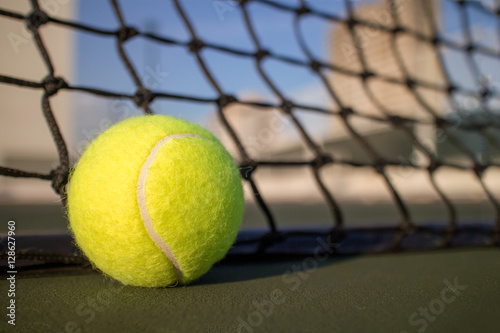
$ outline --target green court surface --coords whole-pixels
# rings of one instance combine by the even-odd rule
[[[265,259],[245,259],[235,256],[217,265],[207,274],[190,286],[152,289],[126,286],[87,269],[60,270],[49,275],[19,273],[16,279],[16,326],[7,325],[6,315],[0,323],[0,332],[268,332],[496,332],[500,323],[500,252],[498,247],[467,248],[406,253],[375,254],[358,256],[326,257],[305,256],[287,260]],[[67,229],[61,206],[2,206],[0,218],[5,221],[15,218],[18,234],[58,233]],[[306,215],[313,220],[322,220],[317,207],[277,207],[276,212],[293,225],[295,219],[305,220]],[[250,222],[258,219],[256,210],[248,206],[243,225],[257,227]],[[0,284],[3,302],[10,286],[3,274]],[[383,207],[365,207],[365,212],[373,208],[373,214],[383,216]],[[470,216],[480,216],[481,208],[470,205]],[[360,208],[352,206],[351,212],[356,212]],[[1,234],[7,232],[2,224]],[[6,303],[1,306],[6,311]]]
[[[493,248],[487,249],[452,250],[417,253],[373,255],[323,260],[310,257],[294,261],[229,263],[218,265],[193,285],[182,287],[153,289],[123,286],[96,273],[54,277],[18,278],[16,285],[16,329],[8,328],[5,319],[1,324],[1,332],[409,332],[495,332],[500,322],[500,250]],[[8,288],[4,279],[1,283],[3,294]]]

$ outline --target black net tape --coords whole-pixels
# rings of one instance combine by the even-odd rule
[[[425,89],[445,95],[458,114],[463,111],[455,101],[457,95],[468,96],[477,100],[486,120],[468,122],[465,130],[480,134],[491,148],[500,151],[500,140],[493,134],[500,129],[500,113],[491,106],[500,95],[483,77],[477,62],[477,54],[500,59],[499,51],[473,41],[467,10],[472,8],[492,18],[500,28],[499,7],[487,8],[477,1],[454,1],[465,43],[458,43],[439,33],[432,9],[431,0],[421,0],[416,4],[430,33],[415,31],[402,24],[397,10],[389,10],[391,24],[386,25],[356,16],[355,2],[345,0],[346,15],[320,11],[309,5],[311,1],[288,2],[267,0],[247,0],[231,1],[232,8],[241,12],[246,29],[253,43],[254,52],[214,44],[199,37],[194,25],[180,0],[172,0],[178,16],[190,33],[190,40],[186,42],[143,31],[128,25],[118,0],[110,1],[120,28],[114,31],[102,29],[80,22],[69,21],[53,17],[41,9],[39,1],[31,0],[32,10],[28,16],[0,8],[0,15],[25,22],[33,37],[47,70],[47,75],[42,82],[34,82],[0,74],[0,83],[43,90],[41,109],[49,127],[59,155],[59,165],[48,174],[34,173],[0,166],[0,174],[9,177],[28,177],[49,180],[57,193],[63,197],[71,165],[67,148],[51,106],[51,98],[62,90],[70,90],[106,98],[118,98],[131,100],[147,114],[156,112],[151,105],[154,100],[165,99],[194,102],[215,106],[222,125],[238,149],[242,180],[250,185],[256,203],[267,220],[268,230],[241,233],[230,254],[307,254],[323,252],[345,254],[443,248],[465,245],[496,246],[500,245],[500,204],[485,180],[486,170],[500,167],[495,161],[481,159],[451,132],[457,124],[425,100],[420,89]],[[53,62],[50,51],[44,42],[40,29],[47,25],[55,25],[92,34],[114,37],[121,61],[137,87],[135,93],[129,94],[83,86],[77,86],[57,75],[57,64]],[[286,229],[275,221],[271,206],[259,192],[259,187],[254,178],[254,171],[260,167],[284,167],[308,167],[312,171],[314,181],[331,213],[331,227],[314,229],[309,224],[315,221],[303,221],[304,228]],[[400,224],[391,227],[356,228],[345,222],[342,208],[333,192],[326,186],[321,171],[325,166],[337,165],[374,169],[384,182],[400,215]],[[149,90],[134,67],[124,46],[132,39],[142,38],[161,45],[181,47],[191,52],[209,84],[218,94],[217,98],[198,97],[195,92],[189,95]],[[301,161],[252,159],[239,135],[227,119],[228,108],[237,104],[263,109],[277,109],[293,123],[303,142],[314,155],[312,159]],[[226,93],[207,64],[203,51],[208,49],[225,55],[252,59],[257,73],[280,102],[245,101]],[[448,217],[445,225],[438,227],[426,227],[415,224],[405,201],[388,174],[387,168],[400,166],[426,172],[433,189],[446,209]],[[457,224],[457,207],[434,179],[436,172],[444,167],[466,171],[473,174],[494,211],[495,217],[491,223],[471,226]],[[353,54],[362,66],[358,70],[316,59],[306,42],[307,38],[300,28],[301,20],[312,16],[344,26],[345,36],[357,48]],[[254,20],[248,8],[255,3],[293,14],[295,18],[293,23],[294,35],[306,60],[279,55],[263,48],[256,32]],[[333,102],[331,108],[308,105],[287,99],[263,65],[267,59],[310,70],[323,84]],[[338,117],[352,139],[359,144],[371,159],[367,163],[336,157],[318,144],[297,115],[297,110]],[[428,160],[426,166],[381,156],[367,137],[352,124],[352,117],[365,118],[387,124],[402,132]],[[432,48],[438,60],[438,69],[445,82],[444,86],[435,84],[411,75],[397,41],[402,36],[410,37]],[[367,63],[367,54],[359,31],[359,27],[368,27],[387,36],[396,67],[403,74],[399,79],[372,72]],[[424,120],[404,115],[393,115],[380,101],[376,93],[371,90],[369,82],[375,79],[406,89],[431,120]],[[437,129],[445,132],[451,144],[457,148],[468,163],[461,163],[443,160],[418,139],[412,128],[421,123],[434,124]],[[345,105],[329,76],[331,72],[359,79],[364,93],[382,116],[367,115],[355,108]],[[440,50],[444,47],[462,53],[470,70],[477,79],[474,90],[454,85]],[[81,263],[73,255],[62,259],[48,251],[17,253],[20,259],[66,263]],[[398,0],[386,0],[387,8],[397,8]]]

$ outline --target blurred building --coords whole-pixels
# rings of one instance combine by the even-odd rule
[[[384,117],[384,113],[417,119],[432,120],[431,116],[406,86],[387,82],[378,77],[393,78],[404,82],[408,77],[437,85],[445,83],[439,72],[437,52],[430,45],[406,34],[400,33],[393,41],[391,32],[360,25],[356,25],[355,32],[358,39],[356,43],[346,24],[337,24],[332,31],[330,44],[331,48],[330,54],[334,64],[349,71],[362,72],[365,67],[376,76],[367,80],[366,88],[360,78],[335,72],[331,76],[331,83],[336,94],[344,105],[366,115]],[[400,0],[395,2],[395,7],[390,8],[387,1],[381,0],[375,3],[361,4],[356,8],[356,18],[373,24],[390,28],[396,27],[394,17],[398,18],[400,25],[424,36],[430,36],[430,18],[428,13],[432,13],[435,21],[439,23],[439,2],[430,0],[416,1]],[[407,159],[414,150],[413,145],[404,134],[383,123],[358,119],[353,119],[352,124],[358,133],[367,138],[382,155],[396,157],[401,154]],[[339,119],[336,120],[329,144],[333,151],[349,150],[351,157],[360,158],[364,153],[355,145]],[[419,89],[418,93],[429,107],[440,115],[444,114],[444,97],[432,90]],[[422,140],[431,151],[435,151],[435,130],[433,126],[417,125],[414,129],[415,134]]]
[[[358,73],[363,71],[363,64],[376,75],[368,81],[366,88],[359,76],[342,73],[338,71],[332,72],[329,78],[331,86],[343,105],[353,109],[360,114],[385,118],[384,113],[433,122],[433,117],[422,104],[422,100],[436,115],[445,116],[447,97],[431,89],[418,88],[419,101],[413,92],[404,85],[386,82],[379,77],[391,78],[404,82],[408,78],[438,86],[446,84],[439,68],[438,55],[432,45],[405,34],[400,34],[393,42],[391,33],[364,26],[355,28],[360,43],[355,43],[346,23],[339,22],[332,28],[329,42],[331,63],[349,72]],[[289,128],[284,132],[275,131],[275,139],[263,145],[252,141],[269,128],[273,120],[273,113],[254,110],[244,106],[234,106],[225,113],[251,156],[263,160],[295,161],[306,160],[311,157],[302,140],[293,140]],[[356,2],[356,18],[391,28],[395,25],[394,10],[400,25],[424,36],[430,36],[430,13],[439,26],[441,18],[438,2],[429,0],[418,1],[400,0],[395,8],[389,8],[385,0],[367,3]],[[280,201],[316,202],[323,200],[308,167],[262,168],[254,175],[265,199]],[[372,202],[392,200],[386,185],[372,168],[355,168],[338,165],[325,168],[322,172],[326,185],[339,200]],[[350,117],[350,123],[359,134],[364,137],[380,156],[394,162],[426,163],[409,136],[386,123],[372,121],[363,117]],[[373,163],[372,158],[347,130],[340,117],[332,117],[331,129],[319,144],[336,158],[367,164]],[[395,184],[408,200],[423,202],[439,200],[424,172],[395,168],[390,176]],[[459,172],[451,170],[440,181],[447,188],[455,188],[454,192],[463,200],[481,196],[481,190],[473,180],[468,180]],[[431,125],[415,125],[412,129],[417,138],[432,152],[438,152],[435,127]],[[227,136],[223,136],[223,141],[237,153]],[[280,136],[285,138],[284,142],[279,141]]]
[[[57,151],[41,109],[42,89],[35,89],[0,83],[0,166],[35,172],[47,173],[57,165]],[[41,82],[49,72],[24,21],[0,16],[0,30],[2,34],[0,41],[0,74],[16,78],[37,82]],[[71,83],[74,66],[74,35],[70,29],[50,23],[40,27],[40,32],[54,66],[57,75]],[[59,199],[54,193],[49,182],[36,179],[19,179],[0,177],[0,203],[33,202],[54,202]],[[49,101],[54,112],[59,126],[62,130],[65,140],[71,144],[72,140],[75,113],[70,93],[61,91]],[[42,9],[52,16],[67,18],[73,18],[75,3],[66,1],[53,1],[49,2],[41,2]],[[23,14],[31,13],[31,5],[29,1],[2,1],[2,8]]]
[[[288,151],[292,151],[292,157],[296,155],[298,150],[302,150],[303,147],[300,140],[294,132],[294,127],[290,120],[279,109],[263,108],[240,104],[232,104],[224,109],[224,115],[229,124],[234,130],[238,138],[251,158],[262,160],[270,160],[281,154]],[[219,138],[233,156],[239,158],[239,152],[228,132],[223,127],[218,115],[214,114],[214,118],[207,127]],[[250,101],[261,102],[267,98],[257,93],[248,92],[242,94],[241,99],[248,102]]]

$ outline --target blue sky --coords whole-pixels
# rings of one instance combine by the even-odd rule
[[[152,90],[214,98],[217,94],[203,75],[192,54],[181,47],[162,44],[139,38],[134,38],[126,43],[126,50],[140,76]],[[77,67],[76,84],[132,94],[135,90],[133,82],[119,59],[115,39],[111,37],[101,37],[78,31],[77,36]],[[231,1],[190,0],[181,2],[200,38],[221,45],[248,51],[255,50],[244,24],[241,12]],[[225,92],[243,98],[251,94],[258,94],[261,98],[272,101],[276,99],[257,73],[251,58],[227,56],[223,53],[204,50],[203,55],[211,71]],[[189,33],[180,19],[171,1],[157,0],[140,1],[125,0],[119,1],[127,24],[142,30],[152,30],[159,35],[183,41],[190,40]],[[252,4],[248,7],[262,47],[278,54],[300,59],[307,59],[300,50],[293,34],[293,15],[261,4]],[[288,98],[322,106],[328,103],[326,95],[318,79],[309,70],[269,60],[264,67],[280,89],[286,93]],[[94,119],[103,117],[103,108],[107,118],[112,120],[133,114],[137,110],[132,103],[99,99],[85,95],[78,107],[84,109],[79,120],[81,131],[93,126]],[[79,1],[76,19],[90,25],[111,30],[117,29],[118,21],[108,1]],[[172,115],[206,125],[215,108],[203,104],[158,100],[151,105],[155,112]],[[330,24],[323,19],[305,17],[300,27],[308,37],[306,43],[316,57],[324,60],[328,59]],[[494,21],[472,9],[469,15],[477,42],[495,46],[499,38],[492,33]],[[444,2],[442,9],[443,16],[442,29],[447,36],[460,42],[462,36],[455,3],[450,0]],[[308,5],[323,11],[345,15],[344,1],[308,0]],[[450,52],[444,56],[453,68],[464,68],[462,55]],[[466,85],[472,81],[470,74],[462,70],[451,70],[456,82],[461,82]],[[481,59],[481,63],[488,71],[500,68],[488,59]],[[490,72],[492,80],[500,80],[500,73]],[[292,0],[274,1],[293,5],[299,1]],[[358,0],[357,4],[369,2]]]
[[[157,89],[180,93],[193,93],[205,97],[215,97],[215,92],[208,84],[199,70],[193,56],[181,47],[163,46],[157,43],[139,38],[131,41],[127,44],[127,50],[140,74],[146,75],[148,67],[153,68],[160,67],[161,71],[168,72],[168,77]],[[125,91],[133,91],[134,84],[119,62],[114,41],[110,36],[101,38],[86,34],[78,34],[78,80],[80,84],[96,85],[103,88],[113,87]],[[243,24],[242,16],[236,7],[219,1],[192,1],[183,2],[183,4],[201,39],[215,43],[252,52],[254,48]],[[126,22],[142,30],[153,24],[158,34],[184,41],[190,40],[189,35],[170,1],[147,1],[147,7],[144,2],[130,1],[121,1]],[[256,28],[263,47],[279,54],[305,59],[300,51],[293,35],[293,15],[281,11],[271,10],[264,6],[250,6],[250,12],[255,19]],[[247,90],[268,94],[270,93],[258,76],[251,59],[231,57],[218,52],[206,51],[204,55],[224,90],[231,94]],[[86,1],[79,4],[79,18],[83,21],[103,28],[116,29],[118,25],[115,17],[107,2]],[[306,71],[293,72],[287,65],[273,64],[271,71],[281,78],[280,83],[283,90],[294,90],[311,79],[311,75]],[[319,22],[311,22],[308,43],[313,46],[317,54],[325,54],[327,50],[325,45],[327,25],[320,26]],[[341,7],[342,2],[335,2],[336,7]],[[89,63],[88,59],[99,59]],[[104,78],[101,73],[109,73]]]

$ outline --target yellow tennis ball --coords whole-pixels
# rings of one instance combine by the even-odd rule
[[[206,273],[214,263],[222,259],[234,241],[241,222],[244,203],[240,174],[231,157],[219,141],[208,131],[197,125],[167,116],[147,115],[127,119],[111,127],[95,139],[88,147],[72,171],[67,196],[68,201],[67,208],[71,229],[77,244],[92,263],[103,272],[127,285],[157,287],[189,283]]]

